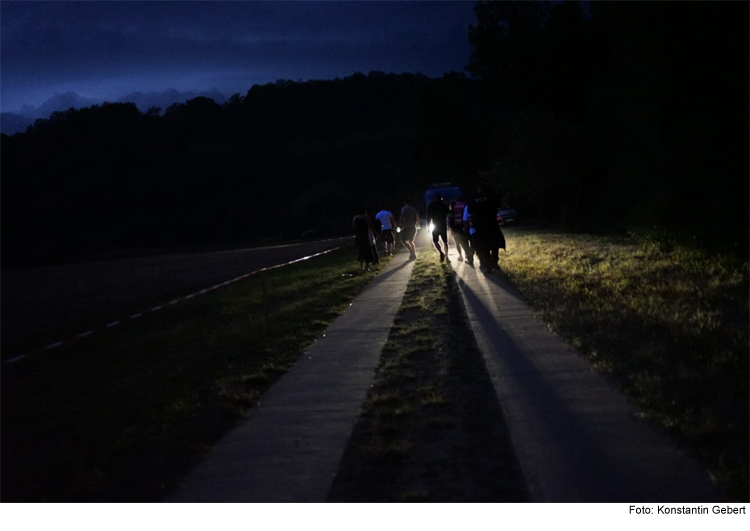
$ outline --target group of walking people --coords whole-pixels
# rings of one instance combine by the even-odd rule
[[[481,271],[488,274],[493,270],[499,270],[499,249],[506,249],[505,239],[497,220],[497,202],[492,195],[487,193],[482,185],[478,185],[477,194],[468,201],[463,195],[445,205],[440,194],[436,192],[427,210],[428,221],[432,227],[432,237],[433,245],[440,255],[441,262],[447,259],[449,247],[447,233],[449,227],[455,243],[459,261],[465,261],[469,266],[474,266],[474,255],[478,258]]]
[[[448,260],[448,228],[455,242],[459,261],[465,261],[469,266],[474,266],[474,256],[478,257],[481,271],[488,274],[494,269],[499,269],[499,248],[505,249],[505,238],[497,222],[497,202],[478,185],[476,195],[468,201],[462,196],[446,205],[437,191],[427,209],[427,219],[432,229],[432,242],[440,257],[441,262]],[[379,262],[377,243],[382,242],[384,255],[393,256],[397,237],[408,251],[410,260],[416,259],[416,248],[414,242],[419,225],[419,214],[406,197],[398,221],[389,210],[383,209],[373,216],[367,208],[359,207],[352,222],[361,270],[369,271],[373,265]]]
[[[370,271],[373,265],[379,263],[378,241],[382,243],[384,256],[393,256],[398,230],[400,241],[410,253],[410,259],[416,259],[416,252],[414,241],[419,221],[418,212],[408,204],[410,200],[406,199],[398,222],[391,211],[384,209],[372,216],[370,210],[362,206],[359,207],[352,223],[361,270]]]

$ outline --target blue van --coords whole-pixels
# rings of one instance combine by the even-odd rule
[[[453,200],[457,200],[459,196],[463,195],[461,189],[455,186],[452,186],[450,182],[445,183],[438,183],[430,185],[425,191],[424,197],[425,201],[424,206],[424,213],[426,216],[427,207],[432,200],[435,193],[440,193],[440,194],[444,203],[448,204]]]

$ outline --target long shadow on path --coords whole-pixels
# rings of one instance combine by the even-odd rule
[[[636,408],[601,376],[593,372],[588,362],[550,330],[530,309],[510,283],[496,274],[486,275],[464,264],[456,266],[457,279],[477,341],[502,407],[533,502],[681,502],[719,501],[725,498],[709,481],[706,473],[665,435],[638,416]]]

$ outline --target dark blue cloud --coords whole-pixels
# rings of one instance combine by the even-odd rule
[[[117,2],[0,2],[1,39],[0,60],[3,110],[18,110],[24,104],[39,105],[55,94],[73,91],[84,97],[114,99],[133,91],[160,92],[170,88],[185,91],[219,90],[226,93],[245,92],[251,85],[280,79],[324,79],[349,75],[357,71],[418,72],[431,76],[462,69],[469,59],[468,25],[474,22],[472,2]]]

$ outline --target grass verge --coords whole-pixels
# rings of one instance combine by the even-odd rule
[[[453,272],[449,264],[439,263],[437,253],[426,251],[419,255],[393,328],[386,344],[370,391],[349,441],[328,498],[332,502],[517,502],[528,500],[525,485],[519,470],[496,396],[471,330]]]
[[[748,264],[686,248],[639,243],[625,239],[559,233],[518,227],[506,231],[509,253],[501,255],[501,267],[529,302],[556,331],[587,356],[597,370],[613,378],[638,403],[646,415],[658,421],[695,452],[717,480],[736,499],[748,502],[748,384],[749,366]]]
[[[233,427],[271,384],[292,365],[302,351],[334,320],[378,273],[360,273],[350,248],[255,276],[202,297],[66,348],[3,367],[2,376],[2,502],[90,502],[94,501],[145,502],[160,500],[224,433]]]

